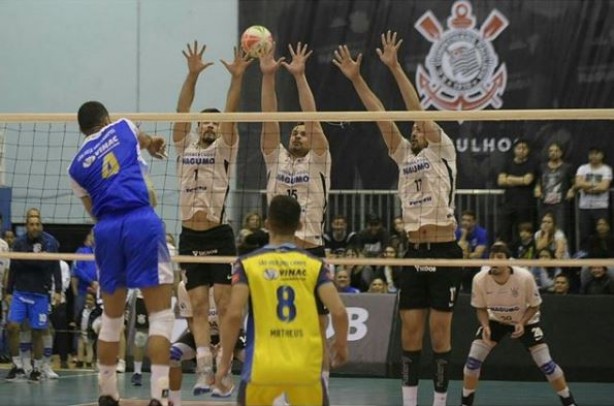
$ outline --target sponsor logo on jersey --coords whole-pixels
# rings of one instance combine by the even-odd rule
[[[92,163],[96,160],[96,157],[93,155],[91,155],[84,159],[83,164],[83,168],[87,168],[86,169],[90,167]]]
[[[412,162],[411,164],[407,165],[403,168],[403,174],[407,175],[423,171],[429,170],[431,167],[430,163],[428,161],[424,160],[425,161]]]
[[[211,165],[215,164],[215,157],[211,156],[184,156],[182,159],[182,163],[185,165]]]
[[[263,273],[263,277],[267,280],[275,280],[279,278],[279,272],[275,269],[265,269]]]
[[[498,109],[502,106],[501,97],[505,90],[507,82],[507,72],[505,63],[500,63],[492,42],[509,24],[507,18],[497,10],[493,10],[486,19],[480,29],[476,29],[476,19],[472,12],[472,6],[469,1],[459,0],[452,5],[451,15],[447,20],[447,29],[443,28],[441,23],[430,10],[421,16],[414,26],[432,45],[423,65],[418,65],[416,76],[416,87],[422,99],[421,104],[426,108],[433,106],[440,110],[479,110],[491,106]]]
[[[309,183],[310,179],[309,175],[307,174],[289,175],[291,174],[278,173],[275,178],[276,180],[285,184],[292,185],[302,183]]]

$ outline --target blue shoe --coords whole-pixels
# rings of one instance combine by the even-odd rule
[[[133,373],[132,377],[131,378],[131,382],[133,386],[138,386],[138,387],[142,386],[142,374],[137,373]]]

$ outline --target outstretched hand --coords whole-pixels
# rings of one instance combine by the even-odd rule
[[[360,76],[360,67],[362,60],[362,53],[358,54],[356,60],[352,59],[351,54],[347,45],[340,45],[337,50],[334,51],[334,57],[333,62],[348,79],[353,80]]]
[[[298,42],[295,50],[289,43],[288,48],[292,58],[291,63],[289,64],[282,60],[282,65],[294,76],[299,76],[305,73],[305,65],[306,61],[313,52],[313,50],[307,51],[309,45]]]
[[[147,146],[147,150],[152,157],[159,159],[163,159],[167,158],[166,147],[166,141],[163,137],[157,136],[152,136],[149,145]]]
[[[389,29],[385,34],[381,34],[382,49],[378,48],[377,47],[376,51],[382,62],[386,65],[391,68],[398,66],[398,49],[403,42],[402,38],[397,41],[397,32],[391,32]]]
[[[234,77],[238,77],[244,74],[247,67],[252,63],[253,59],[243,52],[240,48],[235,46],[234,49],[234,60],[230,63],[222,59],[220,61],[230,73]]]
[[[204,45],[199,49],[196,39],[193,44],[193,47],[187,44],[187,53],[186,50],[181,51],[186,58],[189,72],[193,74],[199,74],[205,69],[213,64],[213,62],[204,62],[202,58],[204,53],[206,49],[206,45]]]
[[[260,68],[263,74],[272,74],[276,72],[284,61],[285,61],[285,57],[282,57],[275,61],[274,55],[274,51],[276,47],[276,43],[274,41],[271,49],[264,55],[260,59]]]

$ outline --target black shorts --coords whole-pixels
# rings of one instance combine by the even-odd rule
[[[195,354],[196,350],[196,346],[194,337],[192,332],[188,330],[186,330],[176,341],[172,343],[172,345],[177,344],[182,344],[190,348],[194,351]]]
[[[431,266],[423,267],[409,266],[402,269],[400,280],[400,290],[399,309],[403,310],[414,309],[425,309],[430,308],[441,311],[452,311],[456,302],[462,277],[462,269],[458,267],[437,267]],[[404,258],[411,259],[462,259],[462,250],[454,240],[453,242],[410,244]]]
[[[324,246],[320,246],[316,247],[310,248],[304,250],[315,256],[324,259],[326,256]],[[316,298],[317,310],[319,315],[327,315],[329,314],[329,310],[324,306],[320,299],[318,295],[316,293]]]
[[[539,344],[546,344],[543,331],[538,323],[533,324],[525,325],[524,330],[524,334],[518,338],[527,350]],[[514,332],[514,326],[501,323],[493,320],[489,320],[489,325],[491,332],[491,341],[498,343],[506,336]],[[482,327],[480,326],[476,333],[476,339],[482,339]]]
[[[236,249],[234,235],[232,228],[228,225],[222,225],[205,231],[198,231],[182,228],[179,243],[179,255],[205,256],[236,256]],[[226,264],[182,263],[182,267],[186,272],[187,283],[186,286],[187,291],[200,286],[211,286],[215,284],[231,285],[231,264]]]
[[[148,315],[144,300],[143,298],[138,298],[137,296],[135,303],[135,328],[138,330],[145,330],[149,329]]]

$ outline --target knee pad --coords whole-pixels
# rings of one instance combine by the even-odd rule
[[[134,337],[134,345],[138,348],[143,348],[146,346],[147,342],[148,335],[145,333],[141,331],[136,331]]]
[[[160,336],[165,338],[170,341],[172,336],[172,332],[174,324],[175,319],[174,314],[171,309],[166,309],[159,312],[149,314],[149,325],[150,323],[149,332],[149,336]]]
[[[488,355],[492,348],[482,340],[474,340],[471,346],[469,354],[466,363],[464,367],[464,374],[471,376],[479,376],[482,364]]]
[[[98,338],[103,341],[108,342],[119,342],[123,329],[124,317],[112,318],[108,317],[104,312],[101,319],[101,326]]]
[[[563,376],[563,372],[561,368],[553,361],[550,355],[548,346],[545,344],[540,344],[536,346],[531,348],[530,351],[532,357],[534,361],[550,382],[559,378]]]

